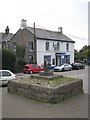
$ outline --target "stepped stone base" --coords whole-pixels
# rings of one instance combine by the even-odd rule
[[[43,86],[35,84],[30,84],[26,82],[26,84],[24,79],[24,83],[22,79],[22,82],[19,82],[19,80],[14,80],[12,81],[13,80],[9,81],[7,88],[8,92],[14,94],[18,94],[16,95],[24,96],[35,100],[44,101],[42,102],[56,103],[66,99],[72,96],[74,96],[83,92],[83,80],[76,80],[72,82],[62,85],[56,86],[58,87],[53,87]]]
[[[42,71],[41,70],[39,74],[42,76],[53,76],[53,74],[54,76],[53,71],[47,71],[49,72]]]
[[[40,79],[51,80],[54,78],[60,78],[64,76],[62,75],[54,75],[54,74],[50,76],[48,76],[41,74],[43,75],[37,74],[29,76],[36,79]]]

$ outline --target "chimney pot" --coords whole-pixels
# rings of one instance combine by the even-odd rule
[[[5,33],[8,34],[9,34],[9,27],[7,26],[5,30]]]
[[[60,27],[59,26],[58,31],[61,33],[63,33],[63,30],[62,29],[64,28]]]
[[[26,25],[27,20],[22,19],[21,22],[21,29],[23,29],[27,27],[27,23]]]

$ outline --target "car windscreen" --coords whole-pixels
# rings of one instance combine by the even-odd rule
[[[59,65],[57,66],[62,66],[63,64]]]

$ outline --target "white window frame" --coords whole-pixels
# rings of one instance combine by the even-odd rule
[[[13,42],[12,45],[13,52],[14,50],[16,53],[16,42]]]
[[[66,43],[66,52],[69,52],[69,43]]]
[[[33,41],[28,41],[28,51],[33,51],[34,49],[34,45]]]
[[[49,51],[50,49],[50,42],[46,41],[45,46],[46,51]],[[48,46],[47,47],[47,45],[48,45]]]

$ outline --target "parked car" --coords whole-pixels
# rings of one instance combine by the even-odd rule
[[[28,73],[32,74],[33,73],[37,73],[41,71],[42,69],[43,71],[43,68],[36,64],[26,64],[23,69],[23,73]]]
[[[77,69],[78,70],[86,68],[84,67],[86,66],[81,63],[73,63],[72,65],[72,69],[75,69],[73,70]]]
[[[51,65],[50,67],[49,65],[49,70],[53,70],[55,67],[55,65]]]
[[[9,70],[0,70],[0,86],[7,85],[9,80],[13,80],[17,79],[17,76]]]
[[[61,71],[72,70],[72,66],[69,64],[68,64],[64,63],[66,64],[62,64],[58,66],[54,67],[54,71]]]

